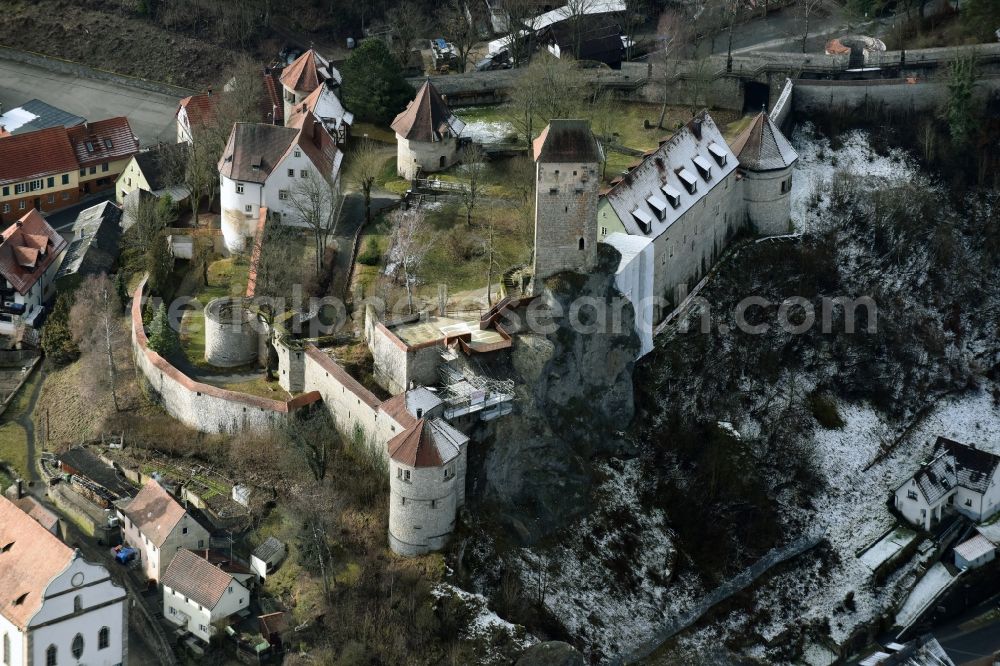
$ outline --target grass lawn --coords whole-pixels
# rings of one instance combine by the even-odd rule
[[[208,270],[208,284],[199,286],[193,296],[203,307],[213,299],[232,295],[241,296],[245,293],[249,266],[247,262],[233,258],[224,258],[211,263]],[[181,347],[186,358],[194,366],[210,368],[204,357],[205,350],[204,323],[202,314],[191,309],[184,313],[180,333]],[[191,270],[199,271],[200,267],[192,267]]]
[[[353,140],[360,140],[367,136],[371,140],[383,143],[395,145],[396,142],[394,133],[390,128],[378,126],[372,123],[364,122],[355,122],[351,128],[351,136]]]
[[[10,404],[3,416],[4,423],[0,427],[0,459],[6,463],[22,475],[26,475],[34,461],[28,460],[27,449],[27,434],[23,427],[15,422],[18,418],[27,414],[29,400],[31,395],[41,380],[40,370],[36,369],[30,378],[26,381]]]
[[[382,169],[375,182],[376,186],[401,196],[410,188],[410,181],[399,177],[397,171],[397,160],[396,156],[390,156],[383,165]]]
[[[233,391],[241,392],[266,398],[283,401],[293,397],[281,387],[277,379],[271,381],[267,381],[263,371],[261,371],[260,377],[255,379],[245,381],[230,383],[223,383],[217,384],[222,388]]]

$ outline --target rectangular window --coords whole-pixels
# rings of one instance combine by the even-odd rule
[[[970,507],[972,506],[972,500],[971,498],[967,498],[965,501],[965,506]]]
[[[294,156],[297,158],[301,157],[301,151],[299,150],[295,150],[294,152]]]
[[[248,204],[246,205],[245,206],[245,212],[250,213],[252,212],[252,205]]]
[[[9,196],[10,191],[9,190],[9,186],[3,186],[2,190],[2,194],[4,197]]]
[[[70,180],[70,178],[69,174],[62,174],[61,179],[62,184],[65,185],[69,184]]]
[[[435,509],[436,507],[436,500],[431,500],[431,505],[430,503],[431,509]]]
[[[112,140],[110,139],[105,139],[104,142],[106,148],[111,149],[113,146]]]
[[[62,194],[62,200],[69,200],[70,197],[69,192],[64,191]]]
[[[83,168],[81,169],[80,170],[80,176],[85,176],[86,174],[86,170],[87,169]]]
[[[287,190],[279,190],[279,199],[282,200],[288,200],[289,196],[289,194]]]
[[[48,194],[48,203],[53,204],[54,204],[56,200],[54,194],[50,194],[49,196]]]
[[[44,187],[42,179],[37,179],[32,181],[31,181],[29,189],[32,191],[40,190]]]
[[[411,475],[410,470],[404,470],[404,481],[410,482],[410,477]]]
[[[23,200],[22,199],[19,203],[19,210],[25,210],[26,206],[26,202]]]
[[[101,166],[101,171],[103,172],[107,172],[109,169],[109,164],[107,163],[103,163]]]
[[[93,175],[96,174],[96,166],[93,166],[89,167],[89,174]]]
[[[908,499],[913,500],[917,500],[917,494],[915,491],[911,490],[907,492],[907,495]]]
[[[295,175],[295,170],[293,169],[288,169],[287,172],[288,177],[293,178]]]
[[[308,171],[303,169],[304,170],[300,170],[300,177],[303,178],[308,178],[309,174],[308,175]]]
[[[237,183],[235,187],[236,187],[236,193],[239,194],[243,194],[244,192],[244,184],[242,183]]]
[[[47,180],[47,188],[51,188],[55,186],[55,181],[54,177],[48,177]]]
[[[5,203],[4,205],[3,203],[3,213],[9,213],[10,211],[10,205]]]
[[[186,534],[188,533],[188,529],[187,527],[183,527],[182,530],[182,534]]]
[[[15,195],[25,193],[27,189],[27,183],[19,183],[15,185]]]

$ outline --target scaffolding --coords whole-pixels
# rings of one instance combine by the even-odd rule
[[[449,419],[479,412],[482,420],[490,420],[511,413],[514,387],[513,380],[497,379],[489,376],[479,368],[477,372],[456,368],[447,363],[440,366],[441,384],[440,397],[445,404],[444,416]]]

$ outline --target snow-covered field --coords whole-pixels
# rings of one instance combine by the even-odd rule
[[[841,135],[842,146],[833,151],[829,139],[817,133],[811,123],[806,122],[796,127],[790,141],[800,157],[793,169],[793,183],[791,197],[792,219],[796,225],[802,225],[808,217],[808,212],[817,194],[838,172],[864,177],[873,188],[887,181],[894,180],[909,182],[922,178],[920,168],[906,152],[900,149],[893,149],[885,156],[877,154],[871,147],[868,132],[861,130],[852,130]],[[826,202],[818,201],[818,205],[823,208]]]
[[[511,123],[504,121],[474,121],[467,124],[461,136],[470,138],[475,142],[485,144],[490,144],[503,143],[510,135],[515,134],[515,129]]]
[[[507,663],[507,657],[491,650],[490,645],[498,640],[507,640],[516,645],[519,651],[537,643],[538,639],[529,633],[525,632],[523,627],[508,622],[489,609],[487,599],[482,595],[469,592],[448,583],[441,583],[432,590],[432,595],[438,598],[456,596],[462,601],[471,613],[471,618],[463,634],[463,638],[477,642],[482,645],[485,653],[480,658],[480,664],[500,664]]]
[[[896,617],[896,623],[900,626],[905,626],[917,618],[923,609],[929,604],[946,588],[952,583],[955,578],[942,563],[938,562],[932,566],[913,588]]]

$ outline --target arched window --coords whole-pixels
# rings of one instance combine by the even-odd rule
[[[98,637],[98,649],[104,649],[108,648],[110,643],[109,636],[110,632],[109,627],[105,626],[99,630]]]
[[[439,162],[439,167],[442,168],[446,167],[447,162],[446,161],[446,156],[441,155]]]
[[[581,251],[585,249],[585,240],[581,237],[579,240],[579,250],[581,250]]]
[[[82,599],[81,595],[76,595],[73,600],[74,612],[78,612],[82,610]]]
[[[57,666],[57,649],[55,645],[49,645],[46,651],[46,666]]]
[[[77,633],[72,642],[71,649],[72,654],[76,659],[80,659],[83,653],[84,649],[84,640],[81,634]]]

